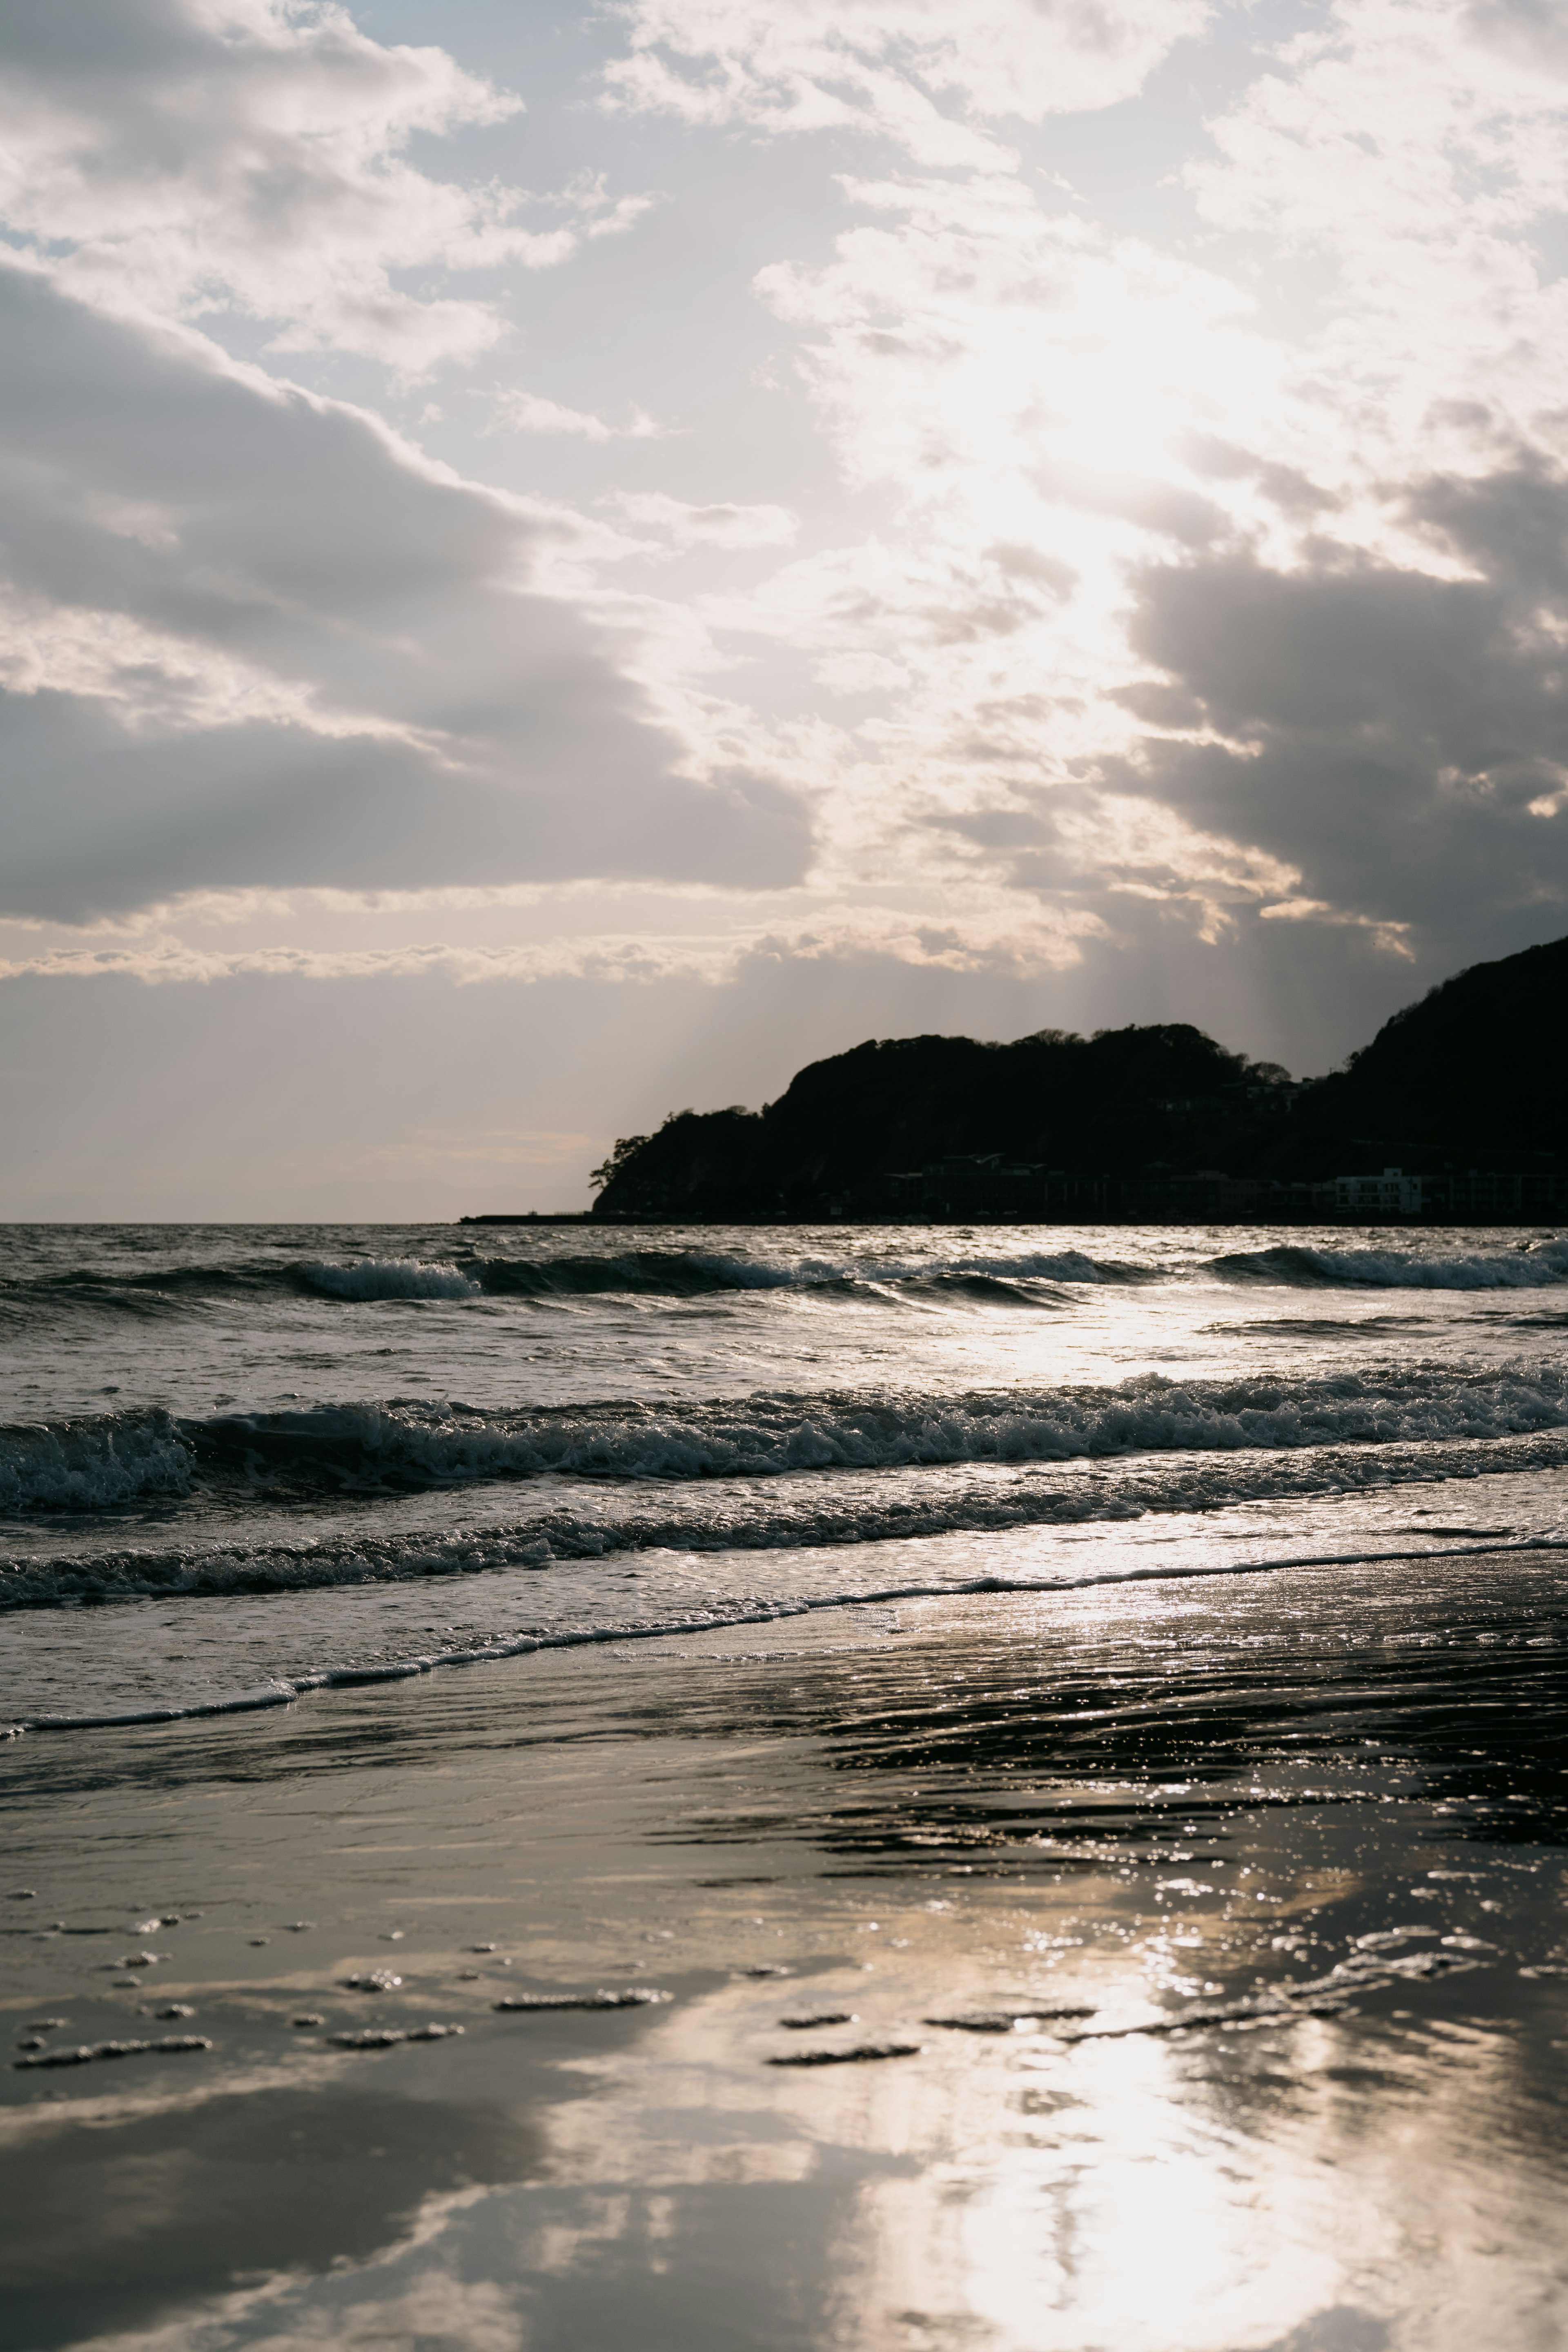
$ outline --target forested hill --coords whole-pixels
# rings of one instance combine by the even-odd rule
[[[1187,1024],[1136,1026],[1084,1036],[1047,1030],[1005,1045],[938,1035],[869,1042],[803,1068],[778,1099],[763,1109],[674,1112],[652,1136],[623,1138],[599,1172],[598,1213],[728,1218],[894,1206],[900,1177],[964,1155],[995,1154],[1005,1163],[1085,1175],[1224,1171],[1230,1176],[1314,1181],[1378,1160],[1433,1170],[1468,1156],[1490,1167],[1541,1166],[1568,1149],[1568,940],[1461,973],[1392,1019],[1340,1074],[1298,1087],[1279,1066],[1254,1064]]]
[[[1273,1118],[1268,1100],[1289,1082],[1283,1069],[1249,1065],[1188,1024],[1128,1028],[1087,1038],[1049,1031],[1003,1045],[938,1035],[870,1042],[803,1068],[779,1099],[758,1114],[742,1109],[676,1113],[651,1137],[624,1139],[607,1164],[598,1207],[603,1213],[678,1209],[684,1215],[805,1213],[829,1199],[858,1200],[891,1171],[913,1171],[950,1155],[995,1151],[1010,1160],[1071,1168],[1139,1165],[1183,1148],[1200,1156],[1215,1127],[1244,1131],[1253,1150],[1260,1148]]]
[[[1303,1102],[1304,1131],[1333,1139],[1356,1136],[1396,1145],[1413,1160],[1488,1152],[1500,1166],[1507,1156],[1568,1153],[1568,938],[1462,971],[1392,1017],[1343,1069],[1311,1088]]]

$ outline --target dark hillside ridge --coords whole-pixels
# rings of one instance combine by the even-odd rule
[[[1382,1197],[1390,1213],[1491,1218],[1568,1212],[1568,939],[1460,973],[1394,1017],[1339,1074],[1297,1086],[1279,1066],[1254,1064],[1187,1024],[1135,1026],[1083,1036],[1048,1030],[1004,1045],[939,1035],[868,1042],[805,1067],[764,1109],[673,1113],[654,1135],[622,1139],[600,1171],[596,1215],[728,1220],[826,1215],[1226,1216],[1333,1213],[1334,1179],[1395,1167],[1426,1183]]]
[[[1312,1089],[1307,1106],[1312,1132],[1386,1142],[1423,1165],[1481,1150],[1517,1156],[1568,1151],[1568,938],[1462,971],[1393,1016],[1345,1067]]]

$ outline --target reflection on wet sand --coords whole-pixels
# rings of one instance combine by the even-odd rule
[[[258,1717],[17,1748],[5,1765],[19,1881],[39,1888],[38,1920],[5,1917],[17,2024],[49,2004],[81,2034],[123,2030],[138,2001],[101,1972],[137,1909],[201,1913],[159,1937],[158,1993],[191,2004],[216,2049],[130,2083],[8,2075],[0,2123],[14,2232],[0,2344],[140,2352],[285,2352],[347,2342],[434,2352],[578,2352],[587,2345],[674,2352],[1545,2352],[1568,2332],[1561,2104],[1564,2083],[1564,1610],[1554,1560],[1294,1572],[1248,1583],[908,1605],[861,1631],[793,1624],[665,1654],[576,1654]],[[355,2053],[289,2037],[302,2000],[332,2029],[461,2021],[462,2040]],[[519,1998],[644,1983],[675,1998],[631,2011],[519,2009]],[[380,1968],[403,1982],[366,1995],[344,1985]]]
[[[106,2268],[112,2267],[116,2325],[122,2329],[158,2316],[170,2304],[224,2290],[235,2277],[320,2273],[369,2260],[410,2220],[474,2184],[514,2181],[537,2169],[541,2142],[518,2116],[504,2109],[398,2096],[372,2083],[322,2093],[276,2088],[124,2116],[111,2129],[96,2121],[63,2125],[44,2148],[25,2145],[0,2154],[0,2189],[11,2246],[6,2276],[10,2340],[41,2347],[76,2343],[101,2324]]]

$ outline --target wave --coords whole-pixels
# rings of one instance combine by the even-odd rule
[[[471,1298],[482,1296],[482,1285],[456,1265],[414,1259],[363,1258],[348,1262],[308,1261],[297,1270],[306,1286],[319,1293],[346,1300],[362,1301],[395,1299]]]
[[[476,1275],[448,1262],[366,1256],[349,1260],[251,1261],[170,1266],[126,1273],[79,1267],[26,1281],[0,1284],[0,1302],[15,1318],[31,1307],[84,1307],[144,1314],[177,1310],[209,1298],[230,1302],[237,1296],[324,1297],[351,1301],[409,1298],[475,1297],[484,1286]]]
[[[883,1258],[869,1255],[845,1260],[757,1261],[701,1253],[689,1253],[689,1261],[728,1286],[739,1288],[810,1286],[825,1283],[899,1284],[973,1278],[1001,1281],[1029,1280],[1087,1286],[1158,1279],[1158,1269],[1114,1260],[1099,1260],[1075,1249],[1054,1251]]]
[[[1029,1593],[1056,1595],[1131,1583],[1201,1580],[1310,1569],[1559,1553],[1568,1549],[1568,1538],[1545,1536],[1467,1546],[1418,1547],[1121,1567],[1050,1579],[994,1573],[960,1579],[927,1579],[811,1595],[743,1596],[677,1616],[504,1635],[471,1647],[455,1647],[376,1663],[356,1663],[276,1677],[262,1685],[214,1696],[89,1712],[39,1714],[0,1724],[0,1738],[31,1730],[126,1727],[254,1711],[285,1705],[319,1690],[388,1684],[422,1676],[441,1668],[497,1663],[538,1653],[628,1642],[685,1637],[742,1630],[816,1614],[922,1600]]]
[[[209,1300],[231,1305],[238,1297],[304,1298],[349,1307],[403,1303],[472,1305],[488,1299],[549,1302],[622,1296],[679,1299],[721,1294],[827,1292],[845,1300],[898,1297],[983,1307],[1057,1308],[1090,1288],[1198,1278],[1295,1288],[1531,1290],[1568,1285],[1568,1240],[1488,1252],[1428,1248],[1346,1249],[1289,1242],[1180,1264],[1091,1256],[1078,1248],[878,1255],[874,1250],[809,1257],[659,1248],[530,1256],[272,1258],[111,1273],[80,1266],[33,1280],[0,1284],[0,1316],[16,1326],[60,1313],[117,1313],[149,1318],[190,1312]]]
[[[10,1510],[90,1510],[158,1496],[182,1496],[189,1491],[195,1459],[187,1435],[170,1413],[156,1408],[0,1428],[0,1508]]]
[[[880,1392],[769,1393],[678,1406],[624,1402],[504,1412],[409,1399],[178,1421],[161,1410],[0,1429],[0,1508],[80,1510],[205,1487],[299,1499],[330,1494],[407,1492],[552,1475],[590,1480],[674,1482],[974,1464],[1047,1464],[1167,1453],[1290,1452],[1332,1445],[1487,1441],[1568,1427],[1568,1366],[1542,1360],[1467,1373],[1426,1366],[1318,1377],[1176,1381],[1148,1373],[1108,1388],[982,1391],[942,1397]]]
[[[1025,1296],[1033,1303],[1056,1303],[1041,1290],[1016,1291],[1017,1284],[1081,1286],[1160,1278],[1156,1269],[1093,1259],[1076,1250],[984,1255],[773,1259],[693,1250],[633,1250],[606,1255],[437,1259],[364,1256],[344,1259],[265,1259],[110,1273],[83,1266],[26,1281],[0,1282],[0,1312],[19,1322],[53,1311],[89,1310],[149,1316],[184,1311],[208,1298],[232,1303],[236,1297],[309,1297],[350,1305],[396,1301],[563,1300],[616,1295],[681,1298],[722,1293],[827,1290],[847,1297],[910,1286],[1008,1303]]]
[[[328,1539],[151,1547],[0,1560],[0,1608],[52,1605],[63,1601],[275,1593],[532,1570],[658,1550],[700,1554],[833,1549],[956,1534],[989,1534],[1026,1528],[1131,1522],[1152,1514],[1185,1515],[1269,1501],[1568,1467],[1568,1433],[1503,1441],[1478,1459],[1463,1446],[1396,1445],[1377,1449],[1328,1449],[1304,1456],[1249,1455],[1119,1471],[1073,1465],[1058,1475],[890,1486],[866,1478],[763,1494],[745,1485],[710,1488],[661,1507],[594,1511],[561,1504],[509,1523],[447,1532],[359,1533]],[[1486,1529],[1433,1525],[1432,1534],[1480,1536]]]
[[[1568,1240],[1557,1239],[1498,1253],[1474,1254],[1389,1250],[1340,1250],[1281,1244],[1263,1250],[1220,1255],[1210,1262],[1212,1270],[1222,1277],[1278,1286],[1385,1289],[1504,1290],[1550,1288],[1568,1283]]]

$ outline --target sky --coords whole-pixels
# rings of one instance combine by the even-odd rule
[[[579,1205],[609,1144],[678,1108],[772,1099],[803,1062],[874,1036],[1193,1020],[1233,1047],[1315,1074],[1453,970],[1568,932],[1568,0],[10,0],[0,20],[0,1205],[6,1218],[411,1218]]]

